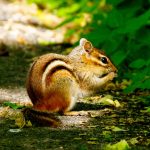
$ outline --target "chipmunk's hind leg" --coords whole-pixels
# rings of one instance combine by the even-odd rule
[[[52,81],[49,87],[47,87],[48,91],[47,95],[49,95],[49,103],[53,103],[52,105],[56,106],[57,105],[59,109],[58,108],[58,112],[63,112],[70,111],[74,106],[78,97],[79,89],[78,83],[75,78],[70,71],[63,69],[55,72],[52,77],[51,80]]]

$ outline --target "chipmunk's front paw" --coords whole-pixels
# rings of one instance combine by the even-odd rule
[[[116,73],[112,72],[111,71],[108,75],[108,77],[110,81],[114,79],[117,75]]]

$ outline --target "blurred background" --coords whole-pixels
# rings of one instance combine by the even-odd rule
[[[150,0],[75,0],[68,0],[70,1],[63,0],[59,1],[53,0],[1,0],[0,3],[0,73],[0,86],[13,86],[18,84],[24,85],[27,70],[34,57],[44,53],[51,52],[66,54],[76,45],[81,37],[86,38],[92,42],[94,46],[105,51],[117,67],[119,71],[118,79],[120,89],[127,93],[138,91],[150,91],[150,14]]]

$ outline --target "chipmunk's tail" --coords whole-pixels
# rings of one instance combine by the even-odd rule
[[[39,110],[35,110],[32,108],[26,108],[22,111],[26,121],[28,120],[31,121],[32,124],[36,126],[43,126],[47,127],[45,126],[52,127],[58,127],[62,125],[60,124],[62,124],[60,120],[56,115],[58,114],[53,113],[38,111]]]

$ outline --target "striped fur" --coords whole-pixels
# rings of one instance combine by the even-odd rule
[[[91,43],[85,39],[81,39],[79,46],[73,49],[71,53],[67,56],[56,54],[47,54],[40,57],[34,62],[30,69],[28,74],[27,85],[27,91],[30,98],[33,104],[33,110],[29,111],[31,113],[31,118],[37,119],[39,115],[39,122],[43,119],[47,122],[53,122],[53,118],[51,119],[46,117],[49,117],[46,112],[50,113],[70,111],[75,104],[77,99],[81,96],[92,94],[98,90],[102,86],[106,83],[114,78],[117,70],[110,60],[105,54],[104,52],[100,51],[93,47]]]
[[[59,60],[54,60],[53,62],[52,60],[50,64],[49,62],[49,64],[44,71],[42,77],[42,85],[43,93],[46,89],[46,85],[48,84],[46,81],[46,80],[48,76],[51,77],[53,73],[59,70],[64,69],[68,70],[72,75],[72,70],[71,66],[67,64],[63,61]]]

